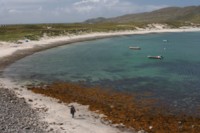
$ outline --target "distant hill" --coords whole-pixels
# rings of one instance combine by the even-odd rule
[[[95,23],[102,22],[106,21],[106,18],[102,17],[98,17],[100,18],[89,19],[84,22],[87,23]]]
[[[157,10],[150,12],[141,13],[135,14],[129,14],[117,17],[111,18],[99,18],[86,20],[85,23],[99,23],[106,22],[125,23],[129,23],[133,22],[138,23],[160,23],[177,22],[181,22],[196,23],[200,23],[200,6],[190,6],[186,7],[170,7]]]

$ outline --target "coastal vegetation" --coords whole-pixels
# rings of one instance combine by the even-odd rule
[[[168,28],[178,28],[182,26],[199,26],[200,22],[200,6],[190,6],[188,7],[171,7],[160,9],[155,11],[135,14],[129,14],[113,18],[106,18],[100,17],[87,20],[81,23],[51,24],[35,24],[13,25],[0,25],[0,41],[16,41],[22,39],[37,40],[44,36],[49,36],[70,35],[74,35],[95,32],[109,32],[129,30],[134,30],[138,28],[147,28],[149,24],[158,23],[163,25],[167,25]]]
[[[166,105],[160,106],[156,106],[157,99],[146,99],[138,100],[137,96],[142,94],[130,94],[114,92],[113,90],[109,89],[104,89],[97,87],[88,87],[84,84],[62,83],[55,83],[50,85],[33,86],[29,86],[28,89],[36,93],[44,94],[44,95],[58,99],[62,102],[66,103],[77,102],[84,105],[89,105],[90,110],[98,112],[106,115],[105,120],[113,124],[119,124],[124,123],[125,127],[148,131],[150,133],[164,133],[168,132],[173,133],[190,133],[188,132],[194,133],[198,133],[200,130],[200,118],[196,117],[188,116],[181,113],[177,114],[173,113]],[[145,93],[141,95],[150,95]]]
[[[118,23],[110,22],[108,23],[100,23],[90,24],[84,23],[64,24],[37,24],[17,25],[4,25],[0,26],[0,41],[10,41],[15,42],[18,40],[22,40],[26,39],[33,40],[38,40],[42,37],[46,36],[50,37],[55,36],[66,35],[70,36],[75,35],[79,35],[88,33],[99,32],[113,32],[131,30],[135,30],[138,28],[148,28],[149,23],[139,23],[135,22],[125,23]],[[185,26],[185,24],[178,22],[165,22],[167,23],[163,23],[163,25],[167,25],[167,27],[174,28],[178,28],[182,26]]]
[[[40,38],[44,36],[49,36],[49,37],[53,36],[68,35],[78,35],[86,33],[97,32],[106,32],[115,31],[134,30],[136,26],[136,25],[131,23],[129,24],[122,24],[112,23],[92,24],[75,23],[73,24],[37,24],[17,25],[4,25],[0,26],[0,41],[16,41],[22,39],[38,40]],[[142,26],[142,24],[138,24],[138,26]]]

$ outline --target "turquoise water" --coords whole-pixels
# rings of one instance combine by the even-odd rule
[[[157,34],[137,35],[116,37],[83,42],[59,47],[40,52],[20,60],[8,67],[4,72],[4,76],[15,80],[30,81],[44,81],[48,82],[61,81],[74,81],[72,82],[84,81],[88,84],[93,85],[100,85],[107,88],[112,88],[120,91],[133,92],[151,92],[153,97],[156,97],[174,107],[178,107],[184,110],[194,111],[199,107],[200,99],[200,32],[186,32],[184,33],[167,33]],[[148,55],[161,55],[165,58],[162,60],[148,59]],[[129,46],[137,46],[141,47],[141,50],[135,51],[129,49]],[[163,40],[168,40],[168,42],[164,42]]]

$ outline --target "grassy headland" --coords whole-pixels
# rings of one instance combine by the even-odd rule
[[[87,33],[98,32],[113,32],[117,31],[134,30],[137,28],[146,28],[148,25],[148,23],[138,23],[134,22],[124,23],[118,23],[108,22],[106,23],[97,23],[93,24],[85,23],[63,24],[37,24],[17,25],[0,25],[0,41],[10,41],[15,42],[18,40],[22,40],[26,39],[33,40],[39,40],[41,37],[46,36],[53,37],[51,36],[70,35],[78,35]],[[183,26],[183,24],[178,22],[167,22],[169,23],[162,23],[165,24],[172,28],[177,28],[181,26]]]
[[[87,33],[96,32],[101,32],[118,31],[131,30],[135,29],[135,25],[133,24],[126,24],[122,26],[118,24],[114,23],[110,23],[94,24],[90,24],[76,23],[74,24],[37,24],[17,25],[4,25],[0,26],[0,41],[16,41],[22,39],[24,39],[37,40],[45,35],[50,36],[69,35],[75,35]]]
[[[61,101],[66,103],[77,102],[84,105],[90,105],[90,109],[93,111],[99,110],[97,111],[106,115],[105,119],[113,121],[111,122],[117,124],[123,123],[127,127],[132,127],[138,130],[144,129],[150,133],[190,133],[188,132],[194,133],[198,133],[200,130],[200,118],[189,116],[182,114],[176,115],[172,113],[169,109],[165,108],[165,106],[160,107],[154,106],[156,99],[140,100],[136,99],[136,94],[132,95],[128,94],[115,92],[111,90],[107,90],[96,87],[87,87],[81,84],[65,83],[55,83],[47,86],[33,87],[29,87],[29,89],[36,93],[44,94],[44,95],[58,99]]]

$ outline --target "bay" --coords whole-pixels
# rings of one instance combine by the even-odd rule
[[[111,88],[119,91],[143,93],[148,92],[152,93],[150,97],[155,97],[167,103],[172,107],[179,108],[184,111],[193,113],[193,112],[198,110],[200,101],[200,56],[200,32],[184,32],[180,33],[170,33],[152,34],[138,35],[124,36],[81,42],[63,46],[36,53],[30,56],[24,58],[18,61],[6,68],[3,75],[14,80],[27,82],[28,81],[39,81],[48,82],[65,81],[76,82],[83,81],[88,84],[93,85],[99,85],[106,88]],[[160,55],[164,56],[163,60],[151,59],[147,58],[148,55],[155,56]],[[141,50],[133,50],[129,49],[129,46],[137,46],[141,48]]]

